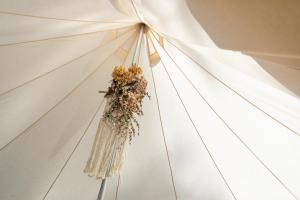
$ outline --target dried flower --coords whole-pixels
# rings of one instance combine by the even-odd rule
[[[147,88],[147,82],[143,75],[143,70],[137,65],[135,64],[127,69],[123,66],[119,66],[115,67],[112,73],[113,80],[110,87],[105,95],[105,97],[109,99],[110,106],[108,110],[104,113],[103,119],[112,124],[115,129],[124,137],[129,137],[130,142],[136,132],[139,133],[139,124],[135,116],[143,115],[142,107],[142,103],[145,96],[149,96],[146,90]],[[134,130],[138,127],[138,131]]]

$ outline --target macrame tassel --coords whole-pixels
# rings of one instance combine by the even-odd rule
[[[124,156],[124,149],[128,138],[123,136],[109,124],[105,120],[101,119],[98,128],[94,141],[90,156],[85,167],[84,172],[88,174],[90,177],[96,176],[97,179],[105,179],[106,177],[110,177],[118,173],[122,167]]]

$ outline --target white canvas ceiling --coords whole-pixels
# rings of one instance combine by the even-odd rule
[[[245,3],[230,0],[226,4],[219,1],[148,0],[57,0],[49,1],[27,0],[0,0],[0,200],[96,200],[101,182],[87,176],[83,172],[105,103],[103,96],[97,92],[106,89],[111,78],[110,74],[114,66],[123,64],[127,67],[131,64],[141,23],[146,23],[148,32],[144,32],[138,62],[142,67],[149,83],[148,88],[151,98],[144,102],[144,116],[140,118],[141,132],[127,148],[125,166],[119,175],[108,180],[104,200],[171,200],[175,199],[188,200],[296,200],[300,198],[300,92],[298,18],[297,2],[290,0],[285,3],[253,1]],[[283,57],[273,55],[288,55]]]

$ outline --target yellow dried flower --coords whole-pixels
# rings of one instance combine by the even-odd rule
[[[105,112],[104,117],[107,120],[112,123],[115,128],[119,130],[121,135],[122,133],[125,137],[129,136],[130,140],[137,130],[134,129],[139,128],[139,123],[135,117],[143,114],[142,108],[142,104],[144,97],[149,95],[146,90],[147,86],[147,82],[143,74],[142,68],[135,64],[127,69],[123,66],[119,66],[115,67],[112,73],[113,80],[107,92],[105,97],[110,98],[110,108]]]
[[[137,76],[143,73],[141,68],[136,64],[132,65],[132,66],[128,68],[129,73],[130,72],[135,76]]]

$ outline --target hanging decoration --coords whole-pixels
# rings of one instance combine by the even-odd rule
[[[84,172],[91,176],[96,176],[97,179],[105,179],[106,177],[110,177],[119,172],[122,166],[126,143],[131,142],[132,138],[137,134],[139,134],[139,124],[137,120],[137,116],[143,115],[142,105],[144,97],[149,96],[147,92],[147,82],[143,75],[142,69],[138,65],[134,64],[127,69],[123,66],[119,66],[115,67],[112,73],[112,79],[111,84],[104,96],[107,100],[103,116],[100,121],[90,156],[86,165]]]

